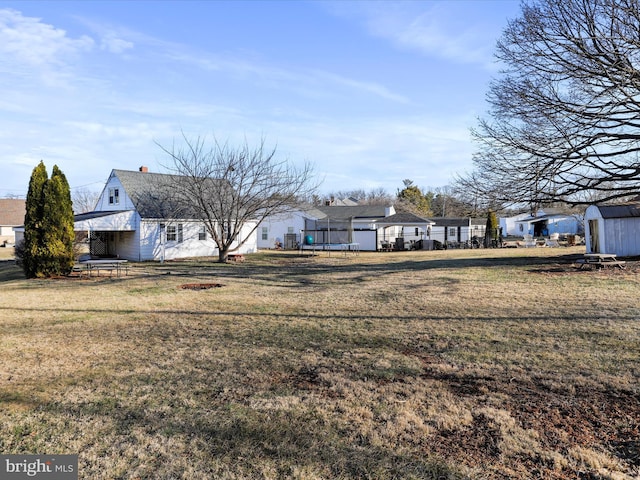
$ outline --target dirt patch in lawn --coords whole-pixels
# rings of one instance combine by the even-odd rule
[[[564,480],[579,478],[610,478],[592,475],[594,471],[606,472],[608,465],[623,464],[630,471],[640,472],[640,392],[593,385],[577,386],[547,379],[523,376],[489,375],[460,371],[451,372],[441,368],[436,357],[428,355],[421,358],[425,368],[424,377],[444,383],[453,394],[474,404],[473,423],[435,433],[430,449],[447,458],[469,465],[477,466],[501,464],[514,455],[519,459],[517,468],[506,463],[497,473],[507,478],[516,476]],[[584,465],[584,475],[567,465],[567,458]],[[554,452],[562,452],[562,457]]]
[[[183,284],[178,287],[182,289],[197,290],[205,290],[213,288],[220,288],[224,286],[223,284],[217,283],[189,283],[187,284]]]

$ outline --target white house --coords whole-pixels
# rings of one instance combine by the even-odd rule
[[[171,259],[200,256],[218,256],[218,248],[208,233],[202,220],[184,214],[180,216],[185,218],[175,218],[162,202],[158,200],[156,191],[159,185],[172,184],[179,189],[179,177],[148,172],[145,166],[138,171],[112,170],[97,203],[95,211],[76,215],[74,229],[78,232],[86,232],[91,254],[98,256],[115,256],[134,261]],[[242,226],[240,240],[246,240],[237,253],[252,253],[257,251],[257,241],[254,222],[250,222]],[[148,201],[154,199],[159,201]]]
[[[411,249],[421,249],[425,248],[425,240],[428,240],[430,231],[435,224],[433,221],[423,218],[411,213],[405,212],[387,216],[375,222],[378,232],[378,237],[380,240],[380,248],[384,250],[389,249],[396,249],[400,250]]]
[[[24,222],[26,200],[22,199],[0,199],[0,246],[9,244],[12,245],[16,243],[16,233],[14,229],[16,227],[22,226]]]
[[[308,219],[305,224],[304,237],[311,238],[315,245],[323,245],[323,248],[332,248],[331,245],[335,245],[357,243],[360,251],[375,251],[381,249],[381,243],[385,238],[385,229],[387,225],[379,226],[378,222],[395,214],[394,206],[380,205],[352,205],[348,204],[338,205],[333,204],[315,207],[324,216],[314,219]]]
[[[306,222],[310,220],[314,221],[327,216],[312,206],[304,206],[299,208],[293,208],[288,211],[270,216],[261,221],[257,233],[257,247],[260,249],[271,249],[275,248],[292,249],[297,248],[302,241],[302,233],[306,226]]]
[[[461,218],[445,217],[432,217],[433,224],[430,229],[428,239],[436,241],[446,246],[455,246],[467,243],[470,247],[475,238],[478,243],[482,243],[485,234],[486,226],[486,219],[465,217]]]
[[[586,253],[609,253],[621,256],[640,256],[640,202],[635,201],[630,203],[610,205],[592,205],[587,208],[584,221]]]
[[[582,218],[580,215],[559,213],[548,211],[539,210],[536,215],[529,213],[525,213],[510,217],[498,219],[503,236],[521,236],[530,235],[534,237],[547,237],[553,234],[568,235],[574,235],[582,232]]]

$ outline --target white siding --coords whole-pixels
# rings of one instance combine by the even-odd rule
[[[126,193],[118,177],[112,174],[108,180],[96,204],[95,211],[106,211],[129,210],[135,210],[135,206],[130,198]],[[109,203],[109,191],[113,188],[119,188],[119,201],[117,204]]]
[[[620,256],[634,256],[640,254],[640,219],[636,218],[613,218],[604,220],[605,229],[601,229],[601,236],[603,248],[603,252],[609,253],[613,253]]]
[[[11,244],[15,243],[16,236],[12,226],[0,226],[0,244],[1,244],[6,241],[7,243]]]
[[[203,222],[191,221],[152,221],[144,220],[141,225],[140,260],[162,260],[164,255],[164,260],[193,257],[218,256],[219,252],[217,246],[208,233],[206,240],[199,240],[199,234]],[[247,239],[237,253],[253,253],[257,252],[256,232],[250,233],[251,228],[255,223],[248,222],[242,227],[240,239]],[[164,223],[166,231],[167,226],[175,226],[182,225],[182,241],[168,241],[160,242],[167,237],[161,235],[160,223]]]
[[[286,215],[280,215],[267,218],[261,222],[257,230],[257,248],[262,249],[273,249],[277,238],[284,243],[285,234],[289,233],[290,227],[298,237],[299,241],[300,231],[305,229],[305,218],[303,213],[297,211]],[[263,227],[267,228],[267,239],[262,239]]]
[[[359,244],[359,250],[364,251],[377,251],[376,238],[376,231],[366,230],[360,231],[353,231],[353,242]]]
[[[602,218],[600,211],[596,206],[589,206],[585,213],[585,233],[586,251],[589,253],[595,253],[592,244],[589,220],[598,221],[598,235],[601,253],[611,253],[620,256],[635,256],[640,255],[640,218],[635,217],[615,218]]]

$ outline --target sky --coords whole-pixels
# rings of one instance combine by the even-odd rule
[[[181,145],[182,136],[257,146],[261,140],[276,150],[278,159],[298,165],[312,163],[322,192],[383,189],[394,195],[407,178],[423,189],[450,185],[455,175],[471,170],[474,147],[469,131],[487,111],[486,95],[491,79],[499,76],[500,64],[494,59],[495,45],[509,20],[519,16],[519,0],[359,1],[214,1],[91,0],[79,1],[0,1],[0,197],[25,195],[33,168],[42,160],[50,173],[55,164],[65,173],[72,189],[100,192],[112,169],[136,170],[143,165],[153,172],[166,172],[171,162],[160,146]]]

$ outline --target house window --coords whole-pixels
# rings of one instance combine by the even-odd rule
[[[169,241],[176,241],[177,237],[176,225],[170,225],[166,227],[166,240]]]
[[[207,239],[206,228],[206,226],[202,225],[200,228],[198,236],[199,241],[203,241]]]
[[[417,226],[415,229],[415,236],[418,237],[419,235],[419,229]]]
[[[293,234],[294,232],[294,227],[290,226],[288,227],[287,228],[287,233],[289,234]]]
[[[175,241],[179,243],[183,242],[183,224],[178,224],[176,225],[168,225],[166,228],[166,238],[167,242]]]
[[[449,228],[449,232],[448,234],[449,238],[453,237],[453,238],[457,237],[457,228],[455,227],[451,227]]]
[[[261,239],[266,241],[267,239],[268,241],[268,227],[262,227]]]
[[[119,204],[119,188],[109,188],[109,204],[111,205],[115,205]]]

